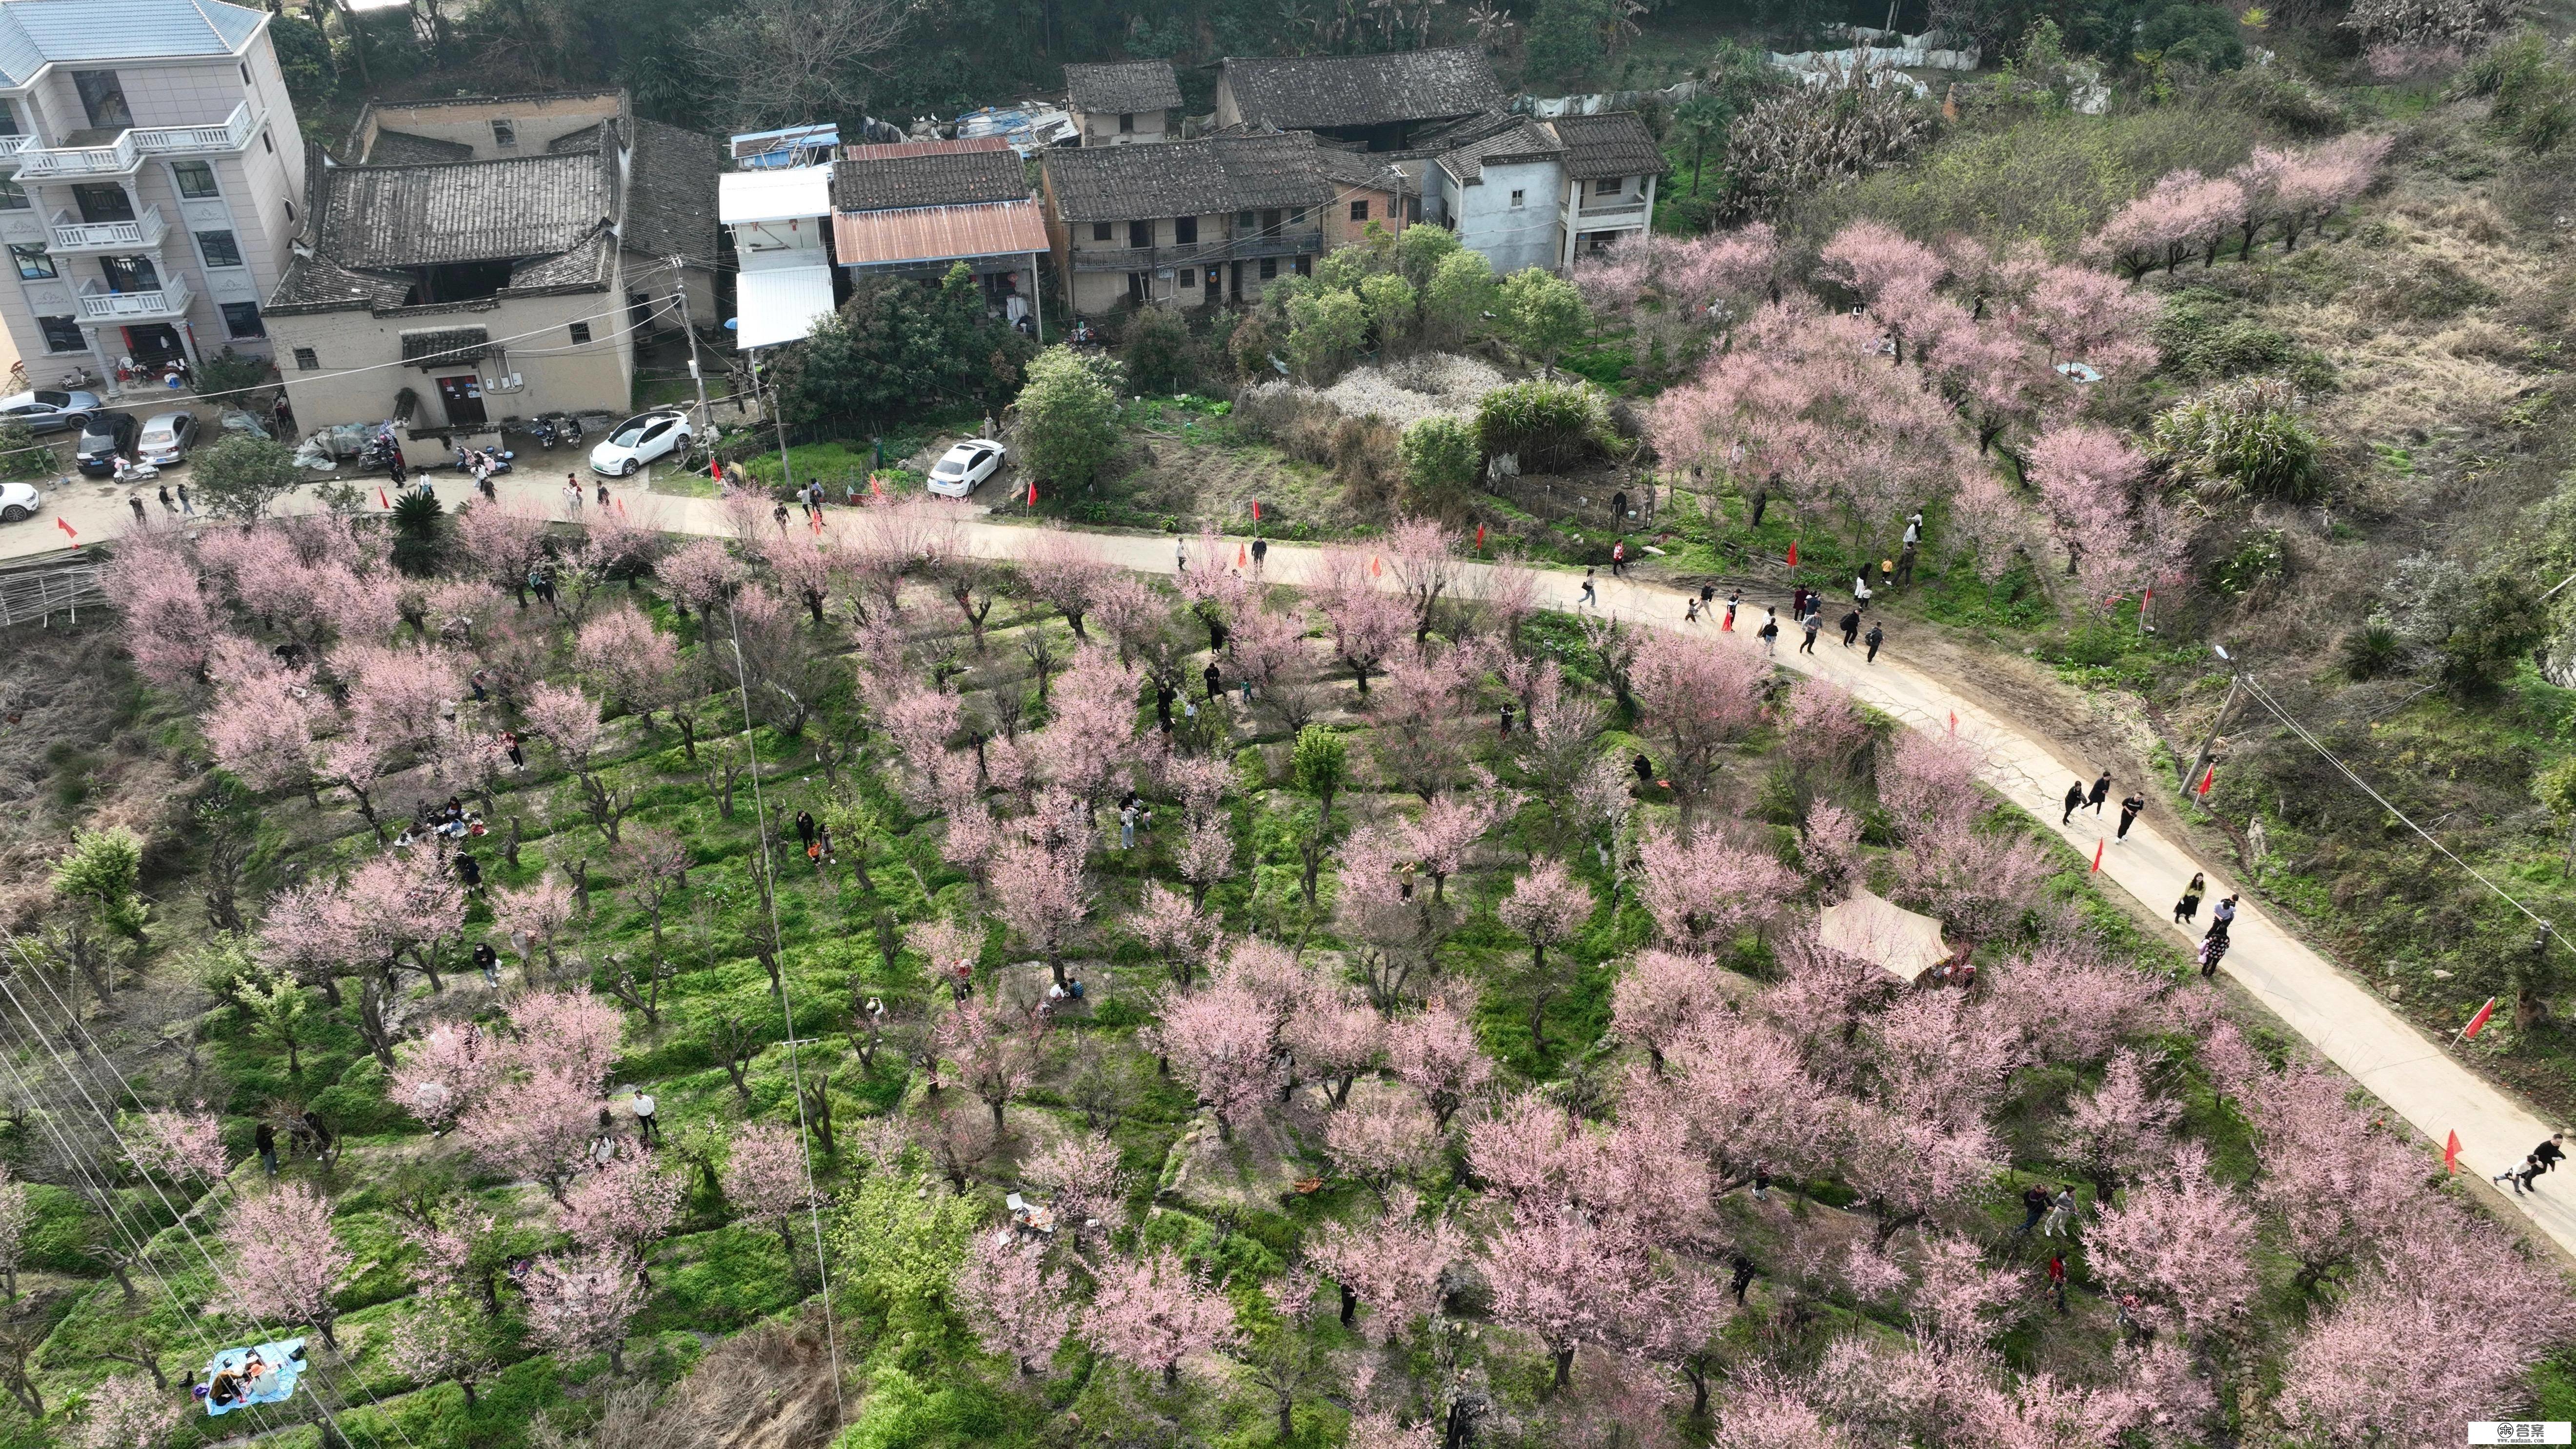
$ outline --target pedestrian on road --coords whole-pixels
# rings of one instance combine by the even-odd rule
[[[2019,1197],[2025,1210],[2025,1220],[2014,1235],[2016,1239],[2028,1236],[2039,1224],[2048,1211],[2052,1200],[2051,1195],[2044,1186],[2034,1183],[2023,1190]]]
[[[1793,620],[1803,618],[1807,611],[1809,591],[1802,584],[1793,588],[1791,603],[1791,613]]]
[[[2197,871],[2175,906],[2173,918],[2176,924],[2190,924],[2195,922],[2198,909],[2206,890],[2205,876]]]
[[[478,943],[472,954],[473,963],[488,984],[496,988],[500,986],[499,956],[496,949],[488,941]]]
[[[1615,541],[1611,558],[1611,565],[1614,577],[1624,576],[1625,553],[1624,540]]]
[[[1212,661],[1204,668],[1202,677],[1206,687],[1207,699],[1212,703],[1222,690],[1222,676],[1218,665]]]
[[[1187,563],[1185,543],[1182,535],[1177,532],[1173,535],[1176,560],[1176,573],[1186,573]]]
[[[1256,538],[1251,544],[1250,555],[1256,577],[1261,575],[1268,548],[1266,538]]]
[[[2042,1228],[2042,1235],[2047,1237],[2072,1236],[2072,1220],[2077,1208],[2077,1200],[2072,1185],[2062,1187],[2052,1200],[2049,1212]]]
[[[1598,607],[1596,586],[1593,569],[1588,567],[1581,588],[1578,607]]]
[[[1775,657],[1776,641],[1779,631],[1775,610],[1767,613],[1765,622],[1758,634],[1761,646],[1766,657]]]
[[[2202,976],[2206,979],[2214,977],[2220,963],[2230,946],[2229,937],[2223,934],[2213,934],[2204,938],[2196,954]]]
[[[1732,632],[1741,600],[1741,589],[1732,591],[1727,602],[1720,632]]]
[[[1852,647],[1858,635],[1862,618],[1861,611],[1856,607],[1844,615],[1840,621],[1843,647],[1847,649]]]
[[[182,514],[186,516],[194,516],[193,504],[186,484],[182,482],[177,485],[176,492]]]
[[[1121,829],[1120,850],[1132,849],[1135,844],[1135,831],[1137,819],[1137,808],[1135,804],[1129,803],[1121,808],[1119,815]]]
[[[576,519],[580,517],[583,505],[583,495],[579,485],[568,478],[561,493],[565,515],[569,519]]]
[[[1686,603],[1685,622],[1696,623],[1700,617],[1700,603],[1696,597],[1688,597]]]
[[[595,498],[596,503],[604,512],[611,506],[611,499],[608,486],[603,478],[596,483]]]
[[[1894,581],[1897,585],[1910,585],[1917,557],[1917,546],[1908,542],[1901,551],[1897,559]]]
[[[2567,1155],[2563,1149],[2564,1133],[2555,1133],[2537,1147],[2531,1155],[2542,1164],[2544,1171],[2553,1170]]]
[[[639,1138],[648,1145],[656,1141],[656,1122],[657,1104],[655,1098],[647,1092],[639,1089],[634,1093],[629,1106],[637,1121]]]
[[[2099,818],[2108,799],[2112,779],[2111,773],[2106,769],[2097,777],[2088,794],[2086,801]]]
[[[1803,639],[1798,652],[1802,654],[1812,655],[1821,627],[1821,612],[1810,611],[1802,621]]]
[[[2219,900],[2213,908],[2213,921],[2207,935],[2224,938],[2228,936],[2237,913],[2239,896],[2234,893]]]
[[[2064,812],[2061,819],[2061,825],[2071,824],[2071,815],[2074,810],[2082,807],[2085,799],[2085,784],[2079,777],[2071,784],[2064,798]]]
[[[783,538],[785,534],[785,526],[788,512],[786,504],[782,501],[774,504],[773,515],[777,528]],[[577,493],[575,509],[578,510]]]
[[[128,502],[134,516],[135,522],[138,527],[144,525],[147,520],[146,511],[139,494],[129,494]]]
[[[2522,1165],[2506,1174],[2497,1176],[2494,1181],[2501,1183],[2510,1182],[2516,1195],[2526,1195],[2526,1190],[2533,1181],[2546,1170],[2537,1157],[2528,1155]]]
[[[1704,583],[1700,588],[1698,597],[1705,613],[1714,613],[1714,584]]]
[[[2116,839],[2123,841],[2135,820],[2145,807],[2147,802],[2142,794],[2134,792],[2121,801],[2121,811],[2116,832]]]
[[[158,490],[158,498],[165,512],[176,516],[178,511],[169,484],[161,484]]]
[[[398,491],[407,484],[409,473],[400,455],[396,454],[389,462],[389,478],[394,489]]]
[[[1873,623],[1864,640],[1867,647],[1865,663],[1874,664],[1876,654],[1881,650],[1885,637],[1883,626]]]

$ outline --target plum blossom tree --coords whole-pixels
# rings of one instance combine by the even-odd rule
[[[1796,884],[1796,877],[1766,852],[1735,846],[1712,828],[1684,836],[1680,832],[1651,827],[1638,849],[1638,895],[1664,940],[1683,950],[1714,954],[1730,948],[1742,930],[1765,926],[1779,913]]]
[[[1482,1261],[1493,1290],[1493,1311],[1498,1321],[1532,1334],[1553,1359],[1555,1388],[1568,1385],[1575,1353],[1582,1345],[1614,1343],[1625,1321],[1661,1312],[1663,1292],[1642,1245],[1623,1228],[1593,1223],[1570,1208],[1540,1203],[1514,1208],[1508,1225],[1488,1240]]]
[[[566,1231],[583,1249],[600,1252],[615,1251],[625,1255],[644,1288],[651,1288],[646,1256],[652,1244],[666,1236],[678,1220],[686,1190],[680,1178],[651,1155],[620,1155],[581,1179],[566,1195],[564,1218]]]
[[[70,1429],[66,1442],[73,1449],[154,1449],[177,1427],[184,1414],[183,1404],[138,1374],[112,1374],[89,1391],[76,1424]]]
[[[1720,978],[1720,968],[1706,957],[1651,948],[1639,952],[1631,967],[1614,983],[1612,997],[1612,1030],[1623,1040],[1646,1051],[1654,1071],[1664,1071],[1667,1055],[1688,1031],[1724,1008],[1727,1000]]]
[[[1300,1004],[1281,1027],[1281,1039],[1300,1071],[1324,1081],[1329,1102],[1336,1107],[1344,1105],[1357,1078],[1377,1066],[1385,1050],[1385,1020],[1363,997],[1336,979],[1317,979],[1300,994]]]
[[[2087,1252],[2095,1272],[2116,1291],[2136,1291],[2146,1302],[2149,1320],[2172,1324],[2198,1338],[2231,1324],[2252,1298],[2257,1284],[2252,1260],[2256,1218],[2229,1188],[2210,1177],[2205,1149],[2193,1143],[2176,1148],[2171,1169],[2132,1186],[2121,1204],[2104,1209],[2087,1236]]]
[[[1031,596],[1061,612],[1078,641],[1089,642],[1084,620],[1115,573],[1112,567],[1095,556],[1088,542],[1059,521],[1044,524],[1018,562],[1022,584]]]
[[[1396,1186],[1387,1191],[1379,1218],[1368,1224],[1328,1223],[1316,1233],[1309,1247],[1314,1260],[1341,1288],[1341,1321],[1348,1326],[1363,1303],[1370,1310],[1375,1338],[1391,1342],[1438,1308],[1442,1274],[1466,1254],[1466,1240],[1444,1213],[1423,1219],[1418,1194],[1408,1186]]]
[[[532,1341],[549,1350],[568,1365],[603,1349],[608,1354],[613,1374],[624,1375],[622,1350],[628,1324],[644,1302],[643,1292],[623,1255],[610,1250],[539,1258],[527,1278],[528,1325]]]
[[[1439,1128],[1445,1130],[1454,1115],[1482,1092],[1493,1076],[1493,1064],[1478,1045],[1469,1015],[1449,998],[1434,997],[1420,1012],[1391,1022],[1387,1035],[1388,1062],[1397,1077],[1421,1092]]]
[[[953,1063],[958,1081],[985,1103],[991,1112],[993,1134],[998,1138],[1006,1129],[1005,1108],[1034,1082],[1043,1057],[1041,1032],[1035,1027],[1022,1028],[1007,1018],[1000,1007],[980,997],[961,1002],[940,1018],[936,1038],[940,1052]]]
[[[1231,1141],[1234,1127],[1257,1116],[1263,1104],[1284,1085],[1285,1073],[1277,1052],[1281,1005],[1238,981],[1219,979],[1196,991],[1167,997],[1161,1008],[1162,1019],[1151,1035],[1155,1049],[1214,1115],[1222,1140]]]
[[[498,1357],[489,1319],[459,1294],[440,1294],[412,1305],[395,1323],[385,1344],[389,1361],[399,1374],[415,1383],[427,1385],[452,1380],[457,1383],[469,1412],[475,1406],[477,1385],[498,1367]]]
[[[2071,1162],[2079,1164],[2095,1187],[2098,1201],[2110,1201],[2133,1166],[2150,1166],[2170,1152],[2170,1130],[2180,1115],[2178,1106],[2155,1095],[2147,1083],[2140,1056],[2126,1047],[2114,1051],[2100,1084],[2093,1091],[2073,1102],[2059,1131],[2061,1150]]]
[[[675,639],[657,630],[639,609],[623,604],[594,615],[583,624],[576,639],[575,665],[593,689],[614,704],[647,717],[682,671]]]
[[[335,1351],[339,1348],[333,1332],[337,1314],[332,1297],[355,1263],[354,1255],[336,1237],[329,1200],[302,1183],[286,1182],[236,1202],[220,1235],[228,1266],[219,1299],[224,1312],[266,1324],[311,1324]]]
[[[1074,1314],[1061,1275],[1048,1268],[1040,1245],[1019,1243],[1007,1233],[978,1233],[957,1273],[955,1291],[986,1351],[1010,1361],[1019,1376],[1039,1375],[1073,1328]]]
[[[1648,730],[1662,743],[1664,772],[1680,801],[1685,824],[1693,817],[1713,785],[1729,747],[1746,739],[1763,718],[1761,690],[1770,673],[1762,661],[1749,650],[1723,647],[1711,636],[1658,631],[1645,637],[1630,671],[1631,686]]]
[[[721,1181],[725,1197],[737,1219],[749,1225],[776,1229],[791,1273],[801,1274],[794,1241],[793,1218],[807,1211],[814,1195],[802,1146],[795,1131],[775,1124],[752,1123],[734,1132]]]
[[[1534,1046],[1545,1047],[1544,1012],[1561,977],[1548,972],[1546,947],[1570,940],[1589,922],[1596,904],[1589,888],[1571,876],[1562,861],[1550,856],[1537,861],[1529,872],[1516,880],[1512,894],[1496,906],[1500,922],[1522,936],[1531,946],[1531,964],[1525,981],[1532,989],[1529,1019]]]
[[[224,1181],[230,1164],[214,1114],[201,1110],[149,1110],[140,1114],[141,1131],[128,1140],[128,1154],[138,1171],[156,1173],[174,1182],[192,1178],[210,1186]]]
[[[2233,180],[2209,178],[2195,171],[2177,170],[2165,174],[2145,193],[2113,216],[2084,245],[2085,254],[2128,270],[2133,279],[2160,265],[2169,272],[2188,256],[2204,252],[2211,260],[2248,205],[2244,189]]]
[[[533,971],[535,955],[543,952],[550,972],[560,972],[561,964],[556,952],[556,939],[570,923],[573,912],[572,892],[550,873],[520,890],[496,887],[489,894],[494,921],[523,954],[523,966]]]
[[[1370,678],[1381,672],[1382,663],[1403,646],[1417,616],[1408,600],[1377,585],[1383,574],[1383,562],[1357,548],[1336,546],[1325,549],[1318,563],[1316,582],[1321,611],[1328,625],[1335,652],[1352,674],[1361,696],[1368,696]]]
[[[1861,298],[1869,316],[1887,330],[1892,362],[1902,366],[1909,337],[1926,347],[1969,319],[1964,311],[1936,291],[1949,269],[1939,253],[1878,222],[1860,221],[1845,226],[1822,248],[1818,275],[1846,287]]]
[[[2414,1151],[2373,1127],[2367,1115],[2347,1101],[2345,1087],[2315,1068],[2302,1065],[2257,1079],[2240,1098],[2240,1108],[2250,1121],[2265,1170],[2255,1185],[2255,1204],[2281,1223],[2283,1245],[2299,1265],[2298,1283],[2310,1287],[2353,1264],[2367,1262],[2415,1228],[2447,1217],[2425,1199],[2421,1160]]]
[[[656,570],[656,580],[665,597],[682,610],[709,611],[716,603],[729,599],[744,580],[744,571],[723,542],[713,539],[701,539],[684,546],[660,562]]]
[[[1183,1361],[1230,1347],[1237,1337],[1230,1305],[1166,1247],[1144,1257],[1115,1260],[1101,1270],[1099,1289],[1083,1321],[1082,1333],[1098,1351],[1141,1372],[1157,1376],[1166,1390],[1176,1386]]]
[[[1064,1137],[1023,1163],[1020,1174],[1027,1180],[1051,1192],[1058,1217],[1077,1247],[1086,1233],[1113,1231],[1124,1219],[1124,1202],[1128,1183],[1116,1145],[1103,1136],[1083,1134]]]
[[[1400,1089],[1366,1095],[1359,1102],[1332,1114],[1325,1123],[1324,1151],[1344,1173],[1369,1185],[1382,1199],[1396,1181],[1413,1176],[1427,1166],[1442,1141],[1441,1129],[1418,1093]]]

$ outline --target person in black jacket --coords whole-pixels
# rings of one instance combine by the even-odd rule
[[[2070,824],[2072,812],[2083,805],[2085,800],[2085,786],[2079,778],[2071,784],[2063,799],[2064,809],[2061,820],[2061,825]]]

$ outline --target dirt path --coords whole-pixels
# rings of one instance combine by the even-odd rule
[[[2118,795],[2135,786],[2156,800],[2164,782],[2145,778],[2113,721],[2075,719],[2036,678],[2015,678],[2016,666],[1931,639],[1918,659],[1901,624],[1874,666],[1828,629],[1812,657],[1795,654],[1796,631],[1783,628],[1778,663],[1841,684],[1865,702],[1919,729],[1954,730],[1980,750],[1986,782],[2090,859],[2099,849],[2101,875],[2125,892],[2154,926],[2187,947],[2197,934],[2169,924],[2171,906],[2194,871],[2207,873],[2211,901],[2237,890],[2230,873],[2202,857],[2152,810],[2123,841],[2112,841],[2110,824],[2088,811],[2066,825],[2053,822],[2068,780],[2112,766]],[[2230,979],[2437,1145],[2457,1133],[2462,1171],[2480,1180],[2517,1165],[2553,1129],[2528,1107],[2452,1058],[2339,968],[2249,903],[2237,918],[2223,970]],[[1713,622],[1685,624],[1683,591],[1647,581],[1599,578],[1599,609],[1647,628],[1702,632],[1732,648],[1757,647],[1749,629],[1722,635]],[[647,495],[639,480],[611,487],[634,521],[674,532],[720,535],[731,531],[714,501]],[[1085,534],[1101,561],[1143,573],[1169,573],[1173,544],[1161,536]],[[2576,1205],[2536,1193],[2494,1200],[2522,1214],[2565,1253],[2576,1254]],[[560,508],[561,475],[529,472],[497,480],[504,498],[550,512]],[[1034,530],[979,521],[967,526],[972,548],[1005,559],[1025,551]],[[1321,554],[1316,548],[1281,544],[1268,551],[1268,582],[1307,583]],[[1551,575],[1541,606],[1568,611],[1577,607],[1577,579],[1569,573]],[[469,500],[470,481],[440,473],[435,490],[451,507]],[[0,535],[0,557],[27,552],[26,524]],[[1762,606],[1788,601],[1747,592],[1755,621]],[[1485,565],[1460,564],[1469,591]],[[299,511],[313,504],[301,495],[289,505]]]

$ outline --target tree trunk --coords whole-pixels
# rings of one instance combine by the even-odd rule
[[[1552,1389],[1562,1390],[1570,1385],[1570,1371],[1575,1352],[1571,1346],[1557,1349],[1553,1353],[1554,1367]]]
[[[1340,1322],[1346,1327],[1352,1325],[1355,1319],[1355,1312],[1358,1302],[1357,1296],[1349,1286],[1343,1284],[1340,1288]]]

